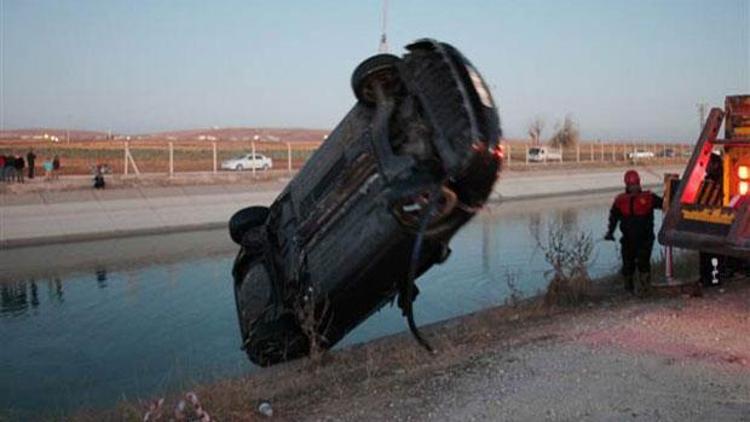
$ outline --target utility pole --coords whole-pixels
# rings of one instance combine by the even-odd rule
[[[387,29],[387,12],[388,2],[387,0],[383,0],[382,14],[381,31],[381,35],[380,42],[378,50],[379,53],[384,54],[388,53],[389,49],[388,47],[386,31]]]

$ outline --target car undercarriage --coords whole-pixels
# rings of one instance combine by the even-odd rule
[[[486,84],[471,63],[455,47],[426,38],[409,45],[403,57],[381,53],[362,62],[353,73],[351,84],[358,102],[269,207],[249,207],[237,212],[229,222],[230,235],[241,247],[233,268],[235,298],[244,351],[254,363],[265,366],[309,355],[312,348],[330,348],[374,312],[396,299],[420,344],[430,346],[419,334],[411,310],[418,291],[413,281],[433,265],[448,259],[450,238],[477,213],[488,197],[500,171],[500,126],[497,111]]]

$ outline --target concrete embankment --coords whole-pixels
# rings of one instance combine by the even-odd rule
[[[239,209],[251,205],[270,205],[279,193],[279,182],[262,187],[244,184],[233,184],[197,186],[139,187],[104,190],[41,191],[19,194],[0,194],[0,246],[6,248],[64,242],[225,227],[230,216]],[[622,169],[602,170],[521,172],[506,172],[495,188],[490,200],[497,201],[552,196],[615,191],[622,188]],[[658,186],[661,182],[661,174],[665,172],[678,172],[679,168],[659,168],[640,171],[645,186]]]
[[[543,197],[607,192],[621,190],[623,186],[623,168],[614,170],[573,170],[562,172],[536,172],[532,173],[520,172],[512,172],[504,173],[500,181],[496,185],[490,200],[509,200],[539,198]],[[676,173],[681,174],[682,168],[677,167],[655,168],[643,168],[637,168],[640,174],[643,186],[647,188],[655,188],[663,185],[663,173]]]

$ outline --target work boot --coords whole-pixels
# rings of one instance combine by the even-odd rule
[[[632,293],[634,292],[634,285],[633,276],[631,275],[625,277],[624,287],[627,292]]]

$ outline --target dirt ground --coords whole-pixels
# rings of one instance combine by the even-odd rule
[[[206,411],[218,420],[267,420],[257,409],[260,402],[269,400],[276,420],[434,420],[438,421],[505,420],[667,420],[750,420],[750,283],[744,279],[732,281],[721,288],[705,289],[703,297],[686,296],[677,291],[658,292],[643,300],[619,292],[619,287],[608,281],[597,299],[575,308],[542,309],[534,300],[518,306],[499,307],[424,328],[424,332],[438,352],[432,355],[419,348],[407,333],[330,353],[319,362],[303,360],[269,368],[242,378],[199,386],[195,389]],[[148,401],[124,403],[104,414],[82,412],[72,417],[76,420],[142,420]],[[178,397],[167,397],[163,419],[168,421]]]
[[[362,395],[344,395],[310,403],[304,409],[296,408],[292,419],[373,420],[649,420],[750,420],[750,287],[745,281],[725,289],[712,289],[702,298],[662,296],[642,301],[618,298],[591,305],[590,309],[561,313],[514,323],[513,318],[495,332],[486,333],[493,341],[489,341],[475,354],[458,354],[443,366],[410,376],[410,369]]]

